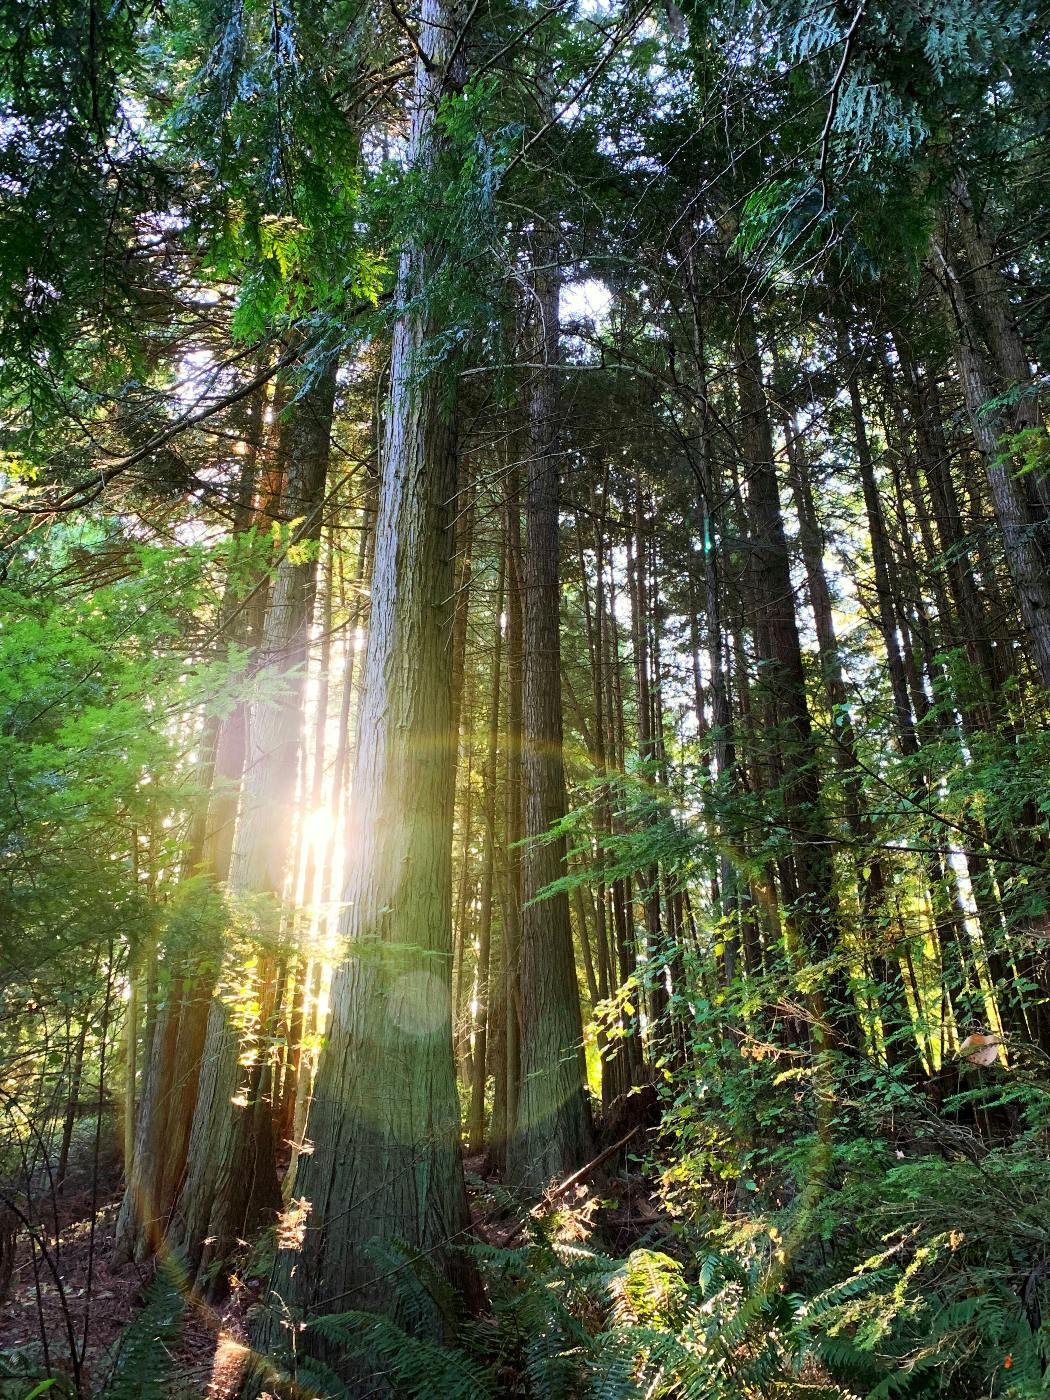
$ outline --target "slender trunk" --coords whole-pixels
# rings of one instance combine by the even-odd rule
[[[575,916],[577,937],[583,961],[585,977],[592,1011],[598,1001],[599,993],[588,929],[588,921],[585,901],[581,884],[576,884],[573,889],[573,911]]]
[[[468,731],[460,733],[459,746],[468,745],[460,805],[461,816],[459,823],[462,832],[459,865],[459,888],[453,925],[453,1035],[461,1081],[467,1087],[471,1081],[471,1054],[469,1018],[467,1011],[469,988],[467,975],[470,932],[473,921],[473,894],[475,886],[475,869],[471,854],[473,835],[473,735]],[[468,707],[472,708],[472,694]]]
[[[834,623],[832,599],[824,566],[824,544],[805,455],[797,438],[797,426],[791,421],[786,427],[792,488],[799,520],[799,534],[816,631],[832,736],[844,790],[844,814],[852,845],[860,918],[860,942],[865,965],[870,971],[879,966],[879,996],[884,1036],[884,1052],[890,1065],[896,1060],[896,1042],[891,1035],[904,1020],[896,956],[884,947],[886,918],[885,901],[888,884],[881,855],[875,845],[877,834],[864,802],[861,765]]]
[[[649,632],[648,533],[641,486],[635,481],[633,556],[629,553],[632,636],[635,666],[637,751],[648,781],[656,783],[657,744],[653,723],[654,703]],[[666,1032],[668,1000],[662,964],[663,934],[661,920],[659,867],[653,863],[640,873],[644,882],[641,889],[649,999],[650,1053]]]
[[[68,1172],[68,1165],[73,1133],[78,1113],[88,1026],[88,1017],[85,1009],[74,1047],[62,1134],[56,1172],[56,1187],[59,1194],[63,1191]]]
[[[973,289],[973,300],[997,376],[1004,387],[1014,395],[1008,414],[1008,428],[1011,433],[1027,435],[1022,484],[1034,519],[1040,523],[1044,540],[1050,505],[1050,470],[1048,466],[1048,436],[1042,414],[1037,384],[1010,301],[998,254],[974,212],[971,196],[962,178],[955,185],[955,215],[966,258],[968,279]]]
[[[463,503],[457,515],[456,540],[456,554],[457,562],[454,578],[454,616],[452,634],[452,709],[453,732],[460,733],[462,719],[467,635],[472,579],[472,557],[475,509],[475,486],[468,476],[465,461],[461,466],[461,476],[466,478],[457,494],[457,501]]]
[[[890,552],[883,509],[875,474],[856,372],[849,374],[848,386],[853,422],[857,460],[862,484],[871,546],[878,617],[887,659],[897,730],[902,752],[909,758],[917,753],[918,745],[898,633],[890,571]]]
[[[598,874],[595,891],[589,883],[586,896],[581,888],[576,889],[577,922],[580,932],[602,1074],[601,1102],[607,1106],[617,1092],[612,1071],[612,1059],[604,1017],[596,1014],[598,1005],[609,998],[611,987],[607,923],[606,887]],[[577,514],[576,525],[580,576],[591,685],[593,747],[589,754],[598,774],[607,779],[606,727],[603,700],[604,630],[604,518],[597,520],[595,527],[595,601],[592,609],[582,518]],[[603,836],[609,832],[609,804],[607,798],[599,806],[593,863],[594,869],[600,873],[604,857]],[[591,903],[595,933],[596,971],[592,964],[584,916],[585,896]],[[607,488],[608,474],[606,469],[603,496]]]
[[[708,741],[707,762],[725,798],[739,789],[733,721],[726,680],[726,656],[723,638],[723,605],[716,536],[721,506],[721,482],[710,451],[711,411],[707,350],[701,312],[702,292],[697,279],[695,230],[688,228],[681,235],[681,249],[690,307],[693,372],[692,381],[685,390],[697,422],[697,433],[685,443],[700,489],[702,582],[709,671],[710,727],[705,725],[700,668],[699,636],[694,605],[690,628],[693,645],[693,675],[701,737]],[[717,870],[712,880],[713,907],[728,929],[736,918],[739,890],[742,886],[725,841],[721,839]],[[758,962],[757,938],[752,934],[754,920],[745,919],[746,943],[752,944],[752,962]],[[694,587],[690,576],[691,598]]]
[[[624,772],[626,746],[619,632],[616,613],[616,592],[611,566],[607,593],[608,603],[602,622],[605,633],[604,649],[607,660],[605,679],[605,713],[611,765],[620,773]],[[624,988],[637,971],[637,949],[629,913],[632,903],[629,879],[620,877],[611,884],[613,947],[610,953],[614,990]],[[622,1095],[644,1081],[644,1063],[638,1013],[628,1011],[621,997],[618,1033],[619,1046],[611,1068],[611,1098]],[[610,833],[623,831],[623,816],[619,799],[609,810]]]
[[[516,1127],[521,1069],[521,933],[523,797],[522,775],[523,622],[519,476],[516,465],[508,473],[506,503],[507,613],[506,630],[507,686],[505,816],[505,851],[503,917],[503,1076],[495,1085],[490,1155],[493,1165],[505,1168],[507,1144]]]
[[[321,645],[317,671],[317,688],[312,745],[302,744],[302,754],[304,761],[309,751],[312,761],[309,789],[303,776],[297,826],[301,845],[305,845],[305,857],[302,881],[302,899],[309,906],[319,897],[316,889],[318,870],[323,864],[324,850],[309,820],[324,815],[324,798],[331,666],[334,574],[332,551],[332,536],[329,535],[328,559],[324,577]],[[291,865],[293,882],[298,867]]]
[[[279,1068],[279,1085],[274,1095],[275,1111],[275,1129],[283,1140],[291,1140],[292,1134],[295,1100],[306,1031],[304,1018],[305,1000],[305,981],[309,960],[301,950],[293,959],[287,973],[286,992],[284,997],[283,1030],[282,1040],[283,1050]]]
[[[134,966],[129,966],[129,989],[124,1030],[125,1049],[124,1118],[123,1126],[125,1179],[129,1178],[134,1169],[134,1158],[140,1016],[138,980]]]
[[[287,1203],[293,1199],[297,1176],[298,1163],[306,1145],[306,1136],[316,1063],[316,1054],[313,1042],[320,1028],[319,1006],[324,966],[320,959],[314,959],[307,975],[302,997],[301,1011],[303,1044],[297,1061],[294,1100],[291,1117],[291,1155],[288,1168],[282,1184],[282,1198]]]
[[[609,467],[603,473],[600,510],[595,502],[595,562],[594,617],[585,588],[586,618],[591,658],[596,767],[606,781],[597,816],[595,864],[601,871],[605,850],[612,833],[612,799],[609,785],[616,765],[616,743],[611,720],[611,700],[612,690],[606,596]],[[630,1066],[632,1048],[626,1039],[627,1025],[622,1014],[615,1010],[598,1017],[596,1031],[601,1064],[601,1095],[604,1108],[628,1090],[632,1081]],[[597,962],[597,998],[606,1003],[618,988],[620,981],[614,946],[615,932],[614,892],[600,878],[592,892],[589,886],[586,894],[593,899]],[[587,578],[581,547],[581,577]]]
[[[994,692],[1003,682],[1007,674],[999,650],[993,647],[988,628],[985,606],[965,551],[965,539],[959,503],[951,472],[951,459],[944,431],[937,384],[913,362],[903,357],[902,361],[907,375],[909,400],[921,470],[930,496],[932,520],[964,642],[974,658],[988,690]]]
[[[327,902],[333,898],[333,891],[336,840],[341,816],[348,805],[351,714],[359,686],[361,668],[358,663],[364,621],[367,615],[367,591],[374,538],[374,485],[370,479],[366,487],[360,514],[358,543],[352,587],[353,594],[344,660],[336,743],[333,768],[329,834],[326,842],[321,880],[321,899]]]
[[[482,863],[482,875],[478,924],[478,960],[472,1082],[468,1126],[468,1142],[470,1152],[480,1152],[484,1146],[485,1100],[489,1066],[487,1057],[490,1007],[490,966],[495,852],[496,780],[499,740],[502,639],[501,617],[504,597],[505,561],[501,559],[497,590],[489,692],[489,723],[486,752],[482,778],[484,820],[485,824]]]

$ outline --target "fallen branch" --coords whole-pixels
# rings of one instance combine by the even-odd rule
[[[507,1237],[505,1243],[509,1244],[525,1227],[526,1219],[531,1217],[542,1207],[551,1205],[588,1177],[594,1171],[629,1142],[639,1130],[641,1124],[637,1124],[615,1143],[608,1147],[571,1175],[552,1191],[545,1193],[542,1201],[519,1222]]]

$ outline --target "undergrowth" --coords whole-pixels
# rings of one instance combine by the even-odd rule
[[[427,1263],[402,1250],[395,1261],[401,1325],[366,1310],[309,1317],[297,1344],[300,1359],[294,1377],[306,1393],[341,1400],[357,1393],[339,1379],[346,1368],[381,1378],[391,1394],[409,1400],[515,1400],[945,1400],[1035,1400],[1050,1393],[1050,1164],[1047,1152],[1050,1097],[1038,1080],[1016,1073],[952,1095],[939,1111],[892,1077],[877,1088],[844,1081],[837,1111],[840,1133],[821,1182],[803,1181],[815,1159],[804,1119],[787,1145],[775,1134],[748,1159],[743,1190],[725,1190],[717,1212],[714,1137],[728,1130],[724,1104],[735,1086],[723,1081],[721,1101],[677,1091],[647,1170],[661,1179],[664,1210],[652,1235],[620,1259],[601,1252],[567,1210],[522,1218],[521,1243],[508,1248],[477,1242],[464,1248],[483,1277],[489,1307],[473,1316]],[[1012,1131],[981,1135],[1008,1098]],[[440,1339],[416,1326],[435,1304],[446,1329]],[[789,1079],[763,1089],[786,1112]]]
[[[662,1211],[624,1258],[599,1249],[601,1210],[569,1207],[525,1215],[512,1194],[478,1180],[479,1207],[489,1216],[519,1212],[516,1242],[501,1246],[476,1240],[462,1247],[484,1281],[487,1306],[472,1312],[427,1260],[388,1242],[376,1263],[396,1281],[398,1322],[365,1309],[306,1317],[295,1337],[295,1356],[275,1356],[267,1388],[275,1395],[347,1400],[361,1392],[345,1376],[366,1374],[403,1400],[908,1400],[1035,1400],[1050,1393],[1050,1167],[1047,1154],[1050,1094],[1020,1071],[961,1088],[937,1110],[892,1077],[878,1087],[840,1084],[838,1139],[817,1190],[804,1190],[815,1159],[804,1119],[788,1145],[775,1133],[742,1160],[735,1181],[722,1179],[718,1135],[736,1132],[725,1101],[746,1093],[727,1067],[720,1100],[677,1082],[669,1089],[662,1135],[643,1167],[659,1193]],[[186,1301],[177,1259],[161,1263],[142,1308],[114,1348],[96,1395],[102,1400],[163,1400],[172,1392],[172,1356]],[[0,1374],[2,1400],[65,1392],[65,1383],[11,1363]],[[762,1085],[767,1119],[788,1110],[791,1080]],[[992,1132],[996,1113],[1009,1108],[1010,1131]]]

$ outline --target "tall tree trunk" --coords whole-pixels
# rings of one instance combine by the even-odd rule
[[[374,480],[370,476],[365,486],[361,508],[347,646],[345,653],[332,783],[331,822],[325,850],[321,882],[321,899],[327,901],[334,898],[335,849],[340,815],[347,809],[349,798],[350,740],[351,714],[359,687],[362,667],[357,664],[363,625],[367,616],[367,592],[371,569],[370,564],[374,543]]]
[[[187,1157],[187,1170],[168,1228],[169,1243],[183,1251],[203,1290],[215,1296],[225,1288],[224,1272],[211,1266],[225,1259],[265,1212],[280,1205],[270,1113],[255,1111],[264,1076],[262,1064],[242,1065],[242,1035],[220,993],[211,1000]],[[314,593],[315,560],[302,561],[298,551],[288,550],[278,567],[265,623],[258,694],[251,708],[245,778],[228,882],[233,896],[247,896],[266,927],[259,930],[264,942],[274,938],[292,831],[303,711],[304,672]],[[298,522],[295,545],[315,543],[320,539],[335,391],[336,365],[330,361],[311,388],[289,409],[278,449],[288,464],[285,512]],[[264,992],[275,976],[271,953],[262,953],[258,978]]]
[[[864,800],[860,759],[835,628],[831,594],[824,565],[824,543],[805,456],[794,421],[785,425],[792,486],[799,521],[799,535],[815,625],[831,729],[844,790],[844,813],[853,848],[860,917],[860,942],[866,965],[880,964],[880,992],[885,1054],[890,1065],[897,1059],[896,1042],[889,1036],[903,1020],[897,959],[893,951],[884,947],[886,918],[884,903],[888,885],[880,852],[875,847],[876,833]]]
[[[381,470],[369,633],[361,707],[343,927],[349,955],[333,977],[331,1019],[317,1074],[310,1128],[315,1151],[300,1161],[297,1187],[310,1212],[301,1247],[280,1249],[271,1278],[270,1301],[254,1334],[262,1346],[287,1342],[286,1317],[356,1307],[385,1310],[421,1333],[441,1334],[441,1310],[437,1300],[405,1313],[382,1250],[406,1246],[424,1256],[428,1268],[470,1290],[474,1276],[455,1249],[469,1225],[461,1159],[451,1017],[451,844],[455,767],[451,641],[457,446],[443,375],[426,367],[436,328],[420,292],[455,250],[410,242],[401,255],[390,379],[390,400]],[[409,160],[424,179],[432,171],[443,136],[434,119],[454,78],[448,63],[459,43],[460,18],[444,0],[423,0]],[[296,1355],[313,1350],[359,1388],[371,1373],[313,1334],[295,1338]],[[265,1381],[258,1373],[249,1387],[256,1394]]]
[[[495,1081],[489,1157],[490,1165],[501,1170],[506,1164],[507,1143],[517,1121],[521,1063],[521,935],[523,796],[522,780],[523,620],[519,473],[516,464],[508,469],[505,508],[507,607],[506,632],[507,709],[505,747],[505,857],[503,879],[502,1001],[503,1005],[502,1076]]]
[[[822,987],[812,997],[814,1032],[818,1046],[829,1041],[847,1041],[854,1037],[854,1006],[845,970],[834,891],[834,875],[807,699],[791,577],[757,340],[749,312],[745,311],[740,321],[738,382],[749,471],[756,642],[762,667],[762,685],[776,719],[775,750],[766,745],[770,757],[782,770],[781,801],[792,839],[797,895],[791,913],[807,956],[830,960]]]
[[[966,257],[968,279],[973,289],[973,301],[996,372],[1005,390],[1012,391],[1014,399],[1008,414],[1008,429],[1013,433],[1025,433],[1029,436],[1022,487],[1028,497],[1032,514],[1041,526],[1040,535],[1045,540],[1050,503],[1050,472],[1047,461],[1048,440],[1038,391],[1024,343],[1010,301],[999,257],[975,212],[969,190],[961,177],[955,184],[954,210]]]
[[[82,1079],[88,1028],[89,1012],[85,1006],[74,1046],[61,1139],[56,1171],[56,1190],[62,1194],[66,1181],[74,1128],[79,1110]]]
[[[1008,566],[1012,576],[1036,667],[1044,686],[1050,687],[1050,576],[1040,539],[1045,536],[1046,517],[1034,518],[1022,483],[1018,479],[1008,429],[999,411],[987,407],[995,393],[981,348],[976,323],[965,291],[942,244],[935,242],[934,251],[942,290],[955,333],[957,361],[971,427],[984,462],[996,517],[1001,531]]]
[[[472,855],[474,828],[474,759],[473,734],[469,727],[459,730],[458,747],[461,757],[456,770],[461,771],[459,813],[453,825],[460,829],[459,886],[453,921],[453,1035],[457,1064],[462,1084],[468,1087],[471,1081],[471,1061],[470,1022],[468,1006],[470,989],[467,973],[472,942],[471,931],[474,920],[474,893],[476,886],[476,870]],[[473,709],[473,686],[468,697],[468,711]],[[464,750],[466,762],[461,761]]]
[[[484,829],[480,902],[478,921],[479,931],[478,963],[472,1082],[468,1124],[468,1143],[470,1152],[480,1152],[484,1146],[485,1100],[489,1066],[487,1057],[490,1010],[490,966],[496,831],[496,775],[499,739],[502,644],[501,618],[504,598],[505,558],[500,559],[490,677],[488,735],[482,782]]]
[[[302,760],[310,759],[310,782],[308,787],[303,773],[297,826],[300,846],[305,846],[302,881],[302,900],[307,905],[312,905],[320,895],[316,887],[319,869],[323,869],[324,848],[308,825],[309,819],[324,814],[324,800],[332,651],[333,596],[334,589],[333,536],[329,533],[328,557],[323,582],[323,602],[321,616],[322,638],[317,670],[317,687],[312,744],[301,744]],[[293,882],[297,873],[297,865],[291,865]]]
[[[937,384],[929,373],[922,373],[918,366],[898,344],[898,353],[907,377],[908,402],[914,427],[919,467],[929,493],[932,521],[964,643],[975,661],[989,696],[1002,684],[1008,672],[998,649],[994,648],[989,632],[985,606],[965,551],[965,540],[959,503],[951,471],[951,459],[945,436]],[[994,697],[984,702],[995,707]]]
[[[890,550],[882,504],[872,458],[857,377],[856,367],[852,367],[848,382],[856,451],[864,498],[871,546],[878,620],[886,652],[897,730],[902,751],[906,757],[913,757],[919,749],[909,695],[908,684],[899,641],[890,572]],[[840,343],[845,350],[848,344],[843,337]]]
[[[648,533],[641,483],[635,480],[633,551],[628,550],[633,651],[635,665],[637,750],[648,781],[656,783],[657,740],[654,731],[654,704],[649,625]],[[645,954],[649,987],[650,1055],[667,1031],[668,999],[662,957],[664,951],[660,901],[660,874],[658,865],[652,864],[640,873],[644,882],[640,891],[645,932]]]
[[[697,695],[698,719],[703,736],[709,740],[709,768],[713,759],[713,772],[723,799],[736,794],[740,787],[733,722],[726,675],[726,653],[723,636],[723,582],[720,576],[716,537],[723,508],[720,475],[711,453],[711,407],[707,347],[701,312],[703,294],[696,265],[697,233],[690,221],[680,236],[680,248],[689,303],[693,373],[683,390],[696,424],[696,433],[685,438],[684,445],[698,483],[701,501],[701,550],[703,599],[706,626],[711,714],[710,729],[704,729],[700,681],[699,635],[694,611],[691,625],[694,632],[694,685]],[[736,869],[728,847],[733,841],[719,840],[718,866],[712,880],[712,906],[728,932],[735,925],[738,913],[756,972],[759,952],[755,921],[744,907],[749,897],[746,882]]]
[[[123,1117],[124,1162],[125,1178],[130,1177],[134,1170],[134,1157],[140,1018],[138,975],[133,959],[129,957],[128,982],[128,994],[124,1032],[124,1061],[125,1075]]]
[[[565,839],[549,839],[550,829],[565,815],[566,799],[562,744],[559,579],[559,476],[558,403],[559,315],[558,240],[556,230],[536,231],[532,239],[535,359],[541,367],[533,370],[530,397],[530,454],[526,499],[523,740],[525,780],[525,853],[521,975],[522,1003],[521,1085],[517,1125],[508,1156],[508,1175],[526,1189],[538,1192],[553,1178],[562,1179],[588,1159],[592,1145],[590,1113],[585,1092],[581,1013],[567,895],[562,892],[537,901],[541,891],[564,875]]]
[[[600,620],[605,636],[603,648],[606,661],[604,682],[605,722],[610,763],[621,774],[625,768],[626,744],[619,630],[617,621],[614,577],[610,563],[606,608]],[[632,903],[629,879],[621,876],[612,882],[610,892],[613,938],[613,947],[610,952],[614,990],[624,987],[637,971],[637,949],[629,912]],[[621,999],[618,1049],[612,1067],[612,1098],[624,1094],[644,1080],[644,1064],[638,1012],[629,1012]],[[623,816],[618,795],[614,804],[609,804],[608,815],[610,834],[623,831]]]
[[[320,1028],[320,1010],[319,1006],[324,966],[320,959],[314,959],[308,971],[304,989],[302,1009],[302,1046],[297,1060],[290,1130],[292,1149],[288,1168],[282,1183],[282,1198],[286,1204],[293,1199],[298,1169],[298,1163],[305,1148],[309,1112],[317,1057],[312,1043]]]
[[[591,698],[593,717],[593,761],[600,776],[609,780],[606,719],[604,701],[605,639],[605,576],[606,533],[605,502],[608,485],[608,466],[604,475],[601,511],[594,507],[595,567],[594,605],[592,609],[584,545],[583,522],[577,515],[576,528],[579,551],[580,572],[591,679]],[[607,887],[599,876],[594,892],[587,892],[593,899],[597,968],[592,996],[592,1010],[597,1003],[607,1001],[614,988],[609,944]],[[596,1020],[596,1034],[602,1077],[601,1094],[603,1106],[607,1107],[622,1090],[618,1060],[624,1047],[619,1035],[610,1043],[604,1018],[600,1015]],[[595,867],[600,873],[604,858],[605,839],[611,832],[611,806],[606,792],[598,809],[594,859]]]
[[[167,994],[143,1058],[142,1092],[136,1120],[133,1164],[115,1226],[114,1263],[148,1260],[163,1238],[177,1190],[185,1175],[187,1146],[196,1103],[208,1011],[214,986],[217,954],[211,934],[178,951],[166,971]],[[202,908],[200,922],[206,927],[215,913],[213,890],[228,878],[239,797],[246,755],[246,701],[238,700],[228,714],[208,716],[200,742],[202,753],[200,784],[209,791],[190,824],[184,867],[188,874],[206,877],[212,909]],[[252,410],[251,432],[232,525],[234,540],[250,527],[264,397],[258,394]],[[245,641],[249,625],[248,609],[229,576],[219,611],[219,633],[226,642]]]

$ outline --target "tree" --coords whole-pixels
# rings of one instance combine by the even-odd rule
[[[336,361],[330,358],[317,379],[289,409],[277,449],[287,465],[284,507],[290,532],[272,589],[261,643],[256,697],[247,719],[247,753],[228,886],[232,901],[250,900],[250,915],[260,920],[260,965],[256,973],[259,1027],[263,1042],[270,1031],[277,966],[274,919],[282,896],[291,842],[302,719],[308,631],[313,611],[316,546],[321,534],[336,383]],[[213,1261],[228,1258],[237,1240],[247,1235],[266,1212],[275,1212],[280,1203],[269,1097],[261,1098],[266,1078],[263,1056],[253,1054],[244,1076],[244,1037],[225,1001],[221,968],[219,993],[211,1001],[201,1053],[197,1095],[187,1147],[186,1172],[176,1198],[167,1234],[169,1243],[185,1255],[203,1287],[220,1291],[224,1276],[212,1268]]]
[[[454,416],[440,371],[425,364],[435,325],[424,291],[452,250],[439,242],[409,243],[400,260],[386,430],[379,483],[369,631],[359,727],[343,931],[349,951],[333,982],[332,1018],[316,1079],[310,1130],[316,1148],[300,1165],[296,1188],[308,1223],[300,1245],[280,1250],[269,1288],[274,1304],[302,1315],[321,1307],[371,1306],[398,1312],[397,1296],[386,1277],[399,1247],[420,1253],[438,1273],[469,1287],[471,1273],[456,1250],[469,1228],[462,1170],[451,1022],[451,834],[455,747],[452,729],[451,612],[454,508],[459,474]],[[424,181],[440,169],[443,139],[440,106],[463,81],[462,15],[439,0],[427,0],[420,30],[412,109],[411,167]],[[282,1328],[275,1309],[259,1327],[260,1343],[279,1344]],[[440,1311],[436,1298],[415,1322],[422,1330],[440,1334]],[[334,1366],[341,1364],[331,1347],[321,1347]]]
[[[525,495],[525,537],[522,744],[524,772],[524,900],[521,937],[521,1083],[514,1134],[507,1152],[510,1178],[537,1193],[553,1178],[565,1178],[593,1154],[590,1115],[584,1088],[582,1026],[567,894],[544,894],[564,874],[565,840],[550,833],[566,812],[562,741],[559,579],[559,481],[561,458],[558,442],[559,279],[557,234],[550,226],[532,231],[531,249],[535,303],[532,336],[537,366],[532,370],[529,403],[529,458]]]

